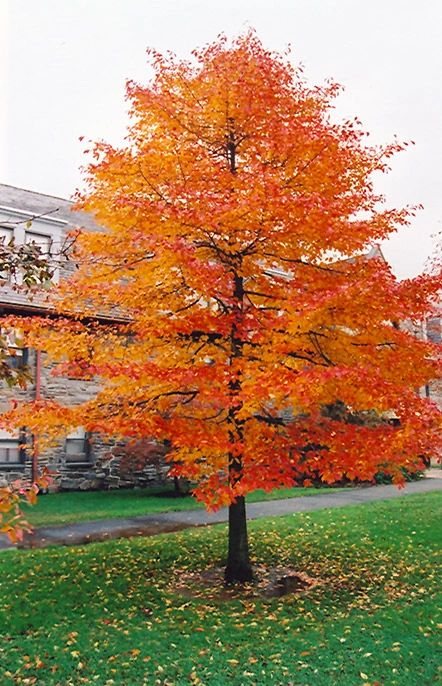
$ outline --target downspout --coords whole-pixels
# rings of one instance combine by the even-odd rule
[[[33,441],[32,466],[31,472],[31,476],[32,484],[36,482],[38,478],[38,460],[39,456],[38,435],[34,434]],[[36,349],[36,361],[35,384],[35,392],[34,397],[35,401],[41,400],[41,351]]]

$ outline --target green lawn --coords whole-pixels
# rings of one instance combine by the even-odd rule
[[[225,525],[146,538],[114,541],[80,547],[4,552],[0,555],[0,683],[4,686],[35,684],[45,686],[78,686],[83,683],[104,686],[359,686],[433,686],[437,681],[437,633],[440,580],[437,564],[440,545],[441,492],[358,506],[256,521],[249,524],[254,559],[262,563],[290,565],[323,581],[309,593],[270,600],[242,599],[222,601],[205,597],[194,599],[178,594],[172,585],[190,570],[209,568],[223,561],[226,535]]]
[[[186,510],[204,507],[191,496],[174,498],[171,488],[151,489],[119,490],[91,492],[70,492],[58,493],[40,496],[36,505],[32,507],[24,507],[27,518],[33,526],[46,526],[98,519],[129,517],[154,514],[161,512]],[[256,491],[247,497],[248,502],[254,502],[280,498],[289,498],[307,495],[316,495],[324,490],[328,492],[342,490],[337,488],[297,488],[280,489],[267,494],[263,491]]]

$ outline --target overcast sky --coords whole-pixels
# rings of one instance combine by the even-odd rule
[[[149,46],[186,56],[194,48],[213,40],[221,31],[232,37],[252,26],[267,47],[281,50],[291,43],[294,63],[302,63],[310,83],[321,83],[329,76],[346,87],[337,104],[337,112],[344,117],[358,116],[374,142],[390,142],[396,134],[400,140],[414,140],[416,145],[392,161],[392,173],[379,179],[378,190],[385,193],[393,206],[422,203],[425,207],[409,229],[400,232],[384,246],[384,252],[400,278],[418,273],[432,250],[431,235],[442,230],[441,164],[442,160],[442,0],[242,0],[0,0],[0,53],[2,101],[0,116],[0,182],[68,198],[81,183],[80,165],[85,161],[79,137],[102,138],[114,144],[121,142],[127,121],[123,87],[127,78],[143,82],[147,77],[145,49]]]

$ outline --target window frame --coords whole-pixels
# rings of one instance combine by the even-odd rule
[[[5,355],[5,361],[11,369],[23,369],[28,364],[29,356],[29,350],[27,346],[18,346],[15,339],[16,335],[16,331],[12,330],[4,330],[0,326],[0,336],[4,336],[6,339],[6,346],[8,350],[8,355]]]
[[[63,448],[65,461],[67,465],[84,464],[91,462],[91,453],[90,434],[79,426],[77,429],[73,431],[65,437]],[[69,441],[73,446],[82,443],[83,450],[80,452],[69,452],[68,449]],[[78,434],[82,429],[84,435],[80,436],[74,434]]]
[[[11,469],[24,468],[26,460],[26,450],[24,447],[24,441],[23,430],[20,430],[15,438],[12,434],[9,434],[10,437],[0,436],[0,467],[2,470],[7,469]],[[10,461],[2,459],[1,454],[2,449],[8,450],[8,445],[17,448],[17,460]],[[7,434],[9,432],[2,431],[1,433]],[[2,444],[7,444],[6,446]]]
[[[0,240],[4,246],[8,246],[15,241],[14,229],[11,227],[5,226],[0,222]],[[6,272],[0,272],[0,279],[3,285],[7,285],[12,284],[13,280],[10,273]],[[5,235],[6,231],[9,235],[7,236]]]
[[[41,215],[37,211],[33,213],[18,207],[12,207],[4,205],[0,205],[0,227],[6,231],[11,232],[16,246],[26,245],[26,234],[34,234],[40,236],[49,238],[50,244],[50,251],[49,256],[53,255],[53,245],[61,246],[66,238],[66,232],[69,227],[69,220],[57,217]],[[60,277],[60,266],[55,264],[51,281],[58,284]],[[48,214],[54,210],[50,210]]]
[[[36,231],[25,229],[24,236],[24,245],[35,245],[40,248],[40,254],[45,257],[51,257],[52,253],[52,249],[54,238],[52,233],[43,233],[39,231]],[[47,239],[47,252],[43,251],[41,246],[39,242],[35,241],[29,241],[28,238],[34,236],[38,238]]]

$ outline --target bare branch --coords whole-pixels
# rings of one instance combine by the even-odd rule
[[[298,258],[294,259],[286,258],[273,253],[268,253],[266,252],[262,255],[269,257],[271,257],[279,261],[286,263],[298,264],[304,266],[317,269],[323,271],[335,273],[340,274],[345,274],[345,272],[334,268],[309,262]]]

